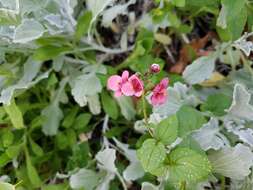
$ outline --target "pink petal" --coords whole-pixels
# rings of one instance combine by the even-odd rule
[[[121,77],[117,75],[114,75],[110,77],[107,82],[107,88],[111,90],[116,91],[120,89],[120,83],[122,82],[122,78]]]
[[[161,80],[160,84],[161,84],[163,88],[167,88],[169,83],[169,79],[167,78],[165,78]]]
[[[133,96],[135,92],[131,83],[129,82],[127,82],[123,84],[121,88],[122,93],[126,96]]]
[[[135,91],[134,95],[137,97],[140,97],[142,94],[144,90],[143,82],[137,77],[139,76],[134,75],[129,78],[129,82],[130,82],[132,86],[134,91]]]
[[[127,81],[129,77],[129,72],[128,71],[124,71],[122,74],[122,81],[123,83]]]
[[[116,91],[114,94],[115,97],[119,97],[122,96],[122,92],[120,91]]]

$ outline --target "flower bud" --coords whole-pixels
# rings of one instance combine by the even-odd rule
[[[159,73],[160,71],[160,65],[155,63],[151,65],[150,69],[152,73]]]

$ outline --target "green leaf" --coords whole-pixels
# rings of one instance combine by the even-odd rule
[[[14,135],[13,134],[10,130],[6,130],[2,135],[2,140],[4,148],[5,147],[10,147],[8,146],[12,145],[14,139]]]
[[[170,163],[168,168],[169,170],[169,179],[172,181],[179,182],[186,181],[188,182],[199,181],[208,177],[208,176],[211,172],[212,169],[210,164],[206,156],[199,154],[192,150],[187,148],[176,148],[169,154],[168,158],[168,162]]]
[[[83,113],[79,115],[78,116],[75,121],[74,124],[74,128],[77,129],[83,129],[87,126],[90,121],[92,116],[90,115],[92,114],[87,113]]]
[[[232,0],[234,1],[228,0],[223,0],[221,1],[223,8],[223,9],[227,10],[225,15],[224,16],[225,23],[223,26],[223,28],[217,27],[218,33],[222,39],[222,40],[227,41],[231,40],[233,41],[239,38],[244,29],[245,25],[247,21],[247,14],[246,1],[244,0]],[[236,23],[235,21],[236,19]]]
[[[12,185],[8,183],[0,182],[0,190],[15,190],[15,186]]]
[[[14,127],[17,129],[21,129],[25,127],[24,126],[23,116],[19,108],[16,104],[14,98],[9,105],[4,105],[4,108],[10,119],[13,126]]]
[[[12,159],[6,154],[8,153],[4,153],[0,155],[0,167],[2,167],[6,165],[7,163],[11,162]]]
[[[103,108],[103,109],[111,118],[116,120],[118,117],[119,110],[116,102],[109,94],[108,92],[104,91],[101,93],[101,97]]]
[[[78,114],[79,108],[76,106],[70,110],[65,117],[63,121],[62,126],[65,126],[63,127],[68,128],[72,126],[73,125],[76,118],[77,112]]]
[[[89,154],[90,154],[90,150],[88,142],[81,142],[83,143],[73,145],[72,148],[72,155],[69,159],[68,161],[67,168],[70,170],[72,170],[76,168],[84,168],[87,164],[90,158],[91,158]]]
[[[172,143],[176,140],[178,133],[178,122],[177,117],[178,116],[174,115],[166,119],[161,121],[156,127],[155,130],[155,136],[157,139],[157,140],[162,142],[163,144],[168,145]]]
[[[106,131],[105,135],[107,138],[111,138],[120,136],[123,132],[127,130],[127,128],[125,127],[119,126],[121,127],[114,127]]]
[[[61,132],[57,132],[59,133],[56,135],[56,143],[57,147],[61,150],[63,150],[67,148],[69,144],[68,139],[65,133]]]
[[[132,120],[135,116],[136,112],[134,108],[134,105],[132,99],[130,97],[122,96],[117,98],[117,101],[120,107],[122,115],[128,120]]]
[[[49,184],[51,185],[46,185],[42,187],[42,190],[63,190],[67,189],[68,185],[66,184]]]
[[[43,156],[44,152],[42,148],[35,142],[34,141],[32,138],[29,138],[29,143],[30,141],[31,148],[33,152],[36,156]]]
[[[92,12],[88,11],[85,12],[85,13],[78,18],[77,26],[76,27],[75,38],[78,42],[80,40],[82,36],[83,36],[87,33],[91,22],[92,16]]]
[[[141,148],[137,150],[137,155],[141,163],[144,170],[144,171],[149,172],[152,174],[157,174],[157,172],[161,167],[162,166],[166,156],[166,150],[164,145],[160,142],[156,142],[156,140],[152,139],[147,139],[143,144]]]
[[[26,159],[26,164],[27,174],[30,181],[33,186],[37,188],[41,186],[40,185],[42,184],[42,182],[35,167],[33,165],[30,157],[28,153],[28,150],[25,151]]]
[[[63,53],[71,50],[72,48],[68,46],[46,45],[48,46],[43,46],[35,50],[34,55],[33,53],[33,57],[35,60],[44,61],[50,60],[58,56]]]
[[[200,112],[193,108],[188,106],[182,106],[178,112],[177,111],[177,116],[179,124],[179,136],[182,137],[186,136],[191,133],[191,132],[200,128],[201,128],[204,123],[206,123],[206,119],[204,117]]]
[[[22,144],[18,144],[20,145],[13,145],[9,147],[8,148],[5,153],[6,153],[6,154],[9,158],[13,158],[17,157],[20,152],[22,149]]]
[[[232,101],[230,97],[223,94],[214,94],[209,96],[208,95],[207,101],[201,106],[201,110],[204,111],[208,111],[212,112],[215,116],[222,116],[226,114],[225,110],[229,108],[231,104]]]
[[[178,7],[184,7],[186,2],[186,0],[172,0],[172,2],[171,0],[172,4]]]

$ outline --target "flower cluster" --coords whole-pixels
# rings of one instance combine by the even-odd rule
[[[131,96],[140,97],[145,94],[144,82],[143,82],[137,74],[134,74],[130,76],[128,71],[124,71],[121,76],[117,75],[110,76],[107,82],[107,88],[113,91],[114,91],[114,96],[117,97],[124,95],[125,96]],[[152,91],[151,100],[152,105],[156,106],[159,105],[163,104],[166,100],[168,95],[167,93],[167,89],[169,82],[168,78],[164,78],[164,79],[160,81],[160,83],[155,86],[154,87]],[[152,73],[156,73],[160,72],[160,66],[157,64],[152,64],[150,68],[150,72]]]

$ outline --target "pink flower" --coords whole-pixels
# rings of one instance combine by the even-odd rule
[[[116,75],[111,76],[108,80],[107,83],[108,90],[109,89],[115,92],[115,97],[118,97],[123,95],[128,96],[133,96],[140,97],[142,94],[144,90],[143,83],[138,77],[137,75],[132,75],[129,79],[129,73],[128,71],[124,71],[122,74],[122,76]]]
[[[162,105],[167,99],[168,94],[167,93],[167,89],[169,82],[168,78],[163,78],[165,79],[161,80],[159,84],[155,86],[154,90],[153,88],[153,93],[151,97],[151,102],[153,106]]]

